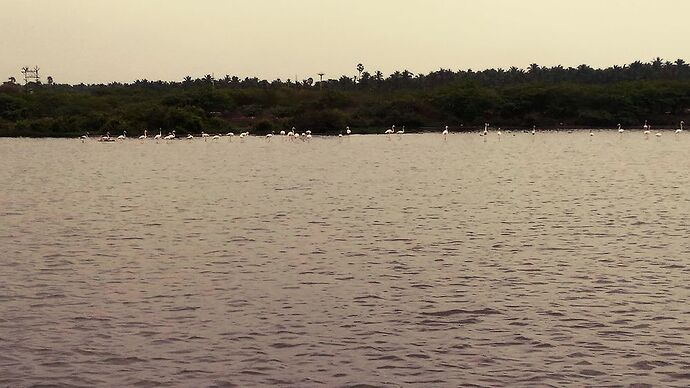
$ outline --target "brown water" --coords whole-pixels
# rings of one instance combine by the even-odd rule
[[[602,133],[590,137],[585,133],[504,134],[500,143],[495,136],[453,135],[444,143],[440,134],[314,139],[309,143],[251,138],[245,141],[146,143],[134,140],[116,144],[62,140],[0,139],[0,386],[256,386],[527,386],[688,386],[690,382],[690,135],[645,139],[640,132]]]

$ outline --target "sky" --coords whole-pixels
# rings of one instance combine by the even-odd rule
[[[206,74],[248,76],[272,80],[318,78],[317,73],[324,72],[326,78],[357,75],[356,64],[361,63],[372,73],[380,69],[386,76],[396,70],[407,69],[417,74],[440,69],[526,68],[529,64],[575,66],[585,63],[597,68],[625,64],[636,60],[649,61],[657,56],[672,61],[680,57],[690,62],[690,26],[685,20],[690,14],[690,1],[684,0],[80,0],[0,0],[0,81],[12,76],[21,79],[21,66],[39,66],[43,77],[50,75],[59,83],[88,83],[129,82],[137,79],[162,80],[180,80],[188,75],[196,78]]]

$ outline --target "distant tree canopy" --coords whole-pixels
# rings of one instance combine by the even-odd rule
[[[547,67],[531,64],[528,68],[490,69],[480,71],[440,69],[426,74],[414,74],[407,70],[397,71],[386,77],[379,71],[367,72],[361,63],[356,66],[358,77],[343,76],[319,82],[310,77],[304,80],[271,81],[227,75],[219,80],[209,75],[195,79],[188,76],[179,82],[139,80],[132,83],[57,85],[51,78],[47,84],[18,85],[12,76],[0,86],[0,136],[74,136],[126,131],[131,135],[160,128],[165,132],[176,130],[178,134],[207,132],[220,133],[250,129],[256,134],[280,130],[294,126],[303,131],[308,129],[316,133],[339,133],[347,124],[360,132],[379,131],[393,124],[410,129],[448,125],[468,128],[488,122],[504,127],[614,126],[618,123],[628,126],[637,126],[646,119],[657,125],[673,125],[690,114],[690,66],[682,59],[671,62],[657,58],[647,63],[637,61],[627,65],[598,69],[583,65],[567,68],[561,66]]]

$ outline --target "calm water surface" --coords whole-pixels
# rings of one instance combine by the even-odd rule
[[[313,139],[310,143],[253,137],[244,141],[175,141],[168,144],[130,140],[116,144],[62,140],[1,139],[0,150],[0,386],[243,386],[546,386],[690,386],[690,135],[645,139],[640,132],[598,133],[591,137],[584,133],[503,134],[503,138],[453,134],[445,143],[440,134]]]

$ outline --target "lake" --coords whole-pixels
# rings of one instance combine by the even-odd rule
[[[46,386],[294,386],[375,387],[422,386],[689,386],[690,374],[690,135],[667,132],[647,140],[641,132],[596,132],[591,137],[585,131],[570,133],[491,133],[486,138],[473,134],[416,134],[314,138],[309,142],[259,138],[160,142],[132,140],[111,144],[62,139],[0,139],[0,387]]]

